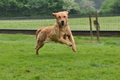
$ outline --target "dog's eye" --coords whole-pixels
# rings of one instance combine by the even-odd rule
[[[60,18],[61,18],[61,16],[57,17]]]
[[[63,17],[66,18],[66,16]]]

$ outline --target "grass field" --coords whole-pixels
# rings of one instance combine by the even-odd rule
[[[38,29],[40,27],[53,26],[54,22],[55,24],[55,19],[38,19],[36,20],[0,20],[0,29]],[[99,22],[101,31],[102,30],[120,30],[120,17],[118,16],[116,17],[99,17]],[[72,30],[90,30],[89,27],[89,18],[69,18],[69,24]],[[93,30],[95,30],[94,25],[93,26]],[[92,20],[95,20],[95,18],[92,18]]]
[[[77,46],[77,52],[73,52],[70,47],[69,47],[65,45],[52,43],[48,43],[38,52],[40,52],[39,56],[35,55],[35,51],[34,46],[35,48],[35,42],[34,37],[36,36],[31,35],[15,34],[17,35],[0,34],[0,80],[120,80],[120,38],[101,38],[101,43],[91,42],[89,37],[75,37],[75,39]]]

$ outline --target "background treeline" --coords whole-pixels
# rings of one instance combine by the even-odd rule
[[[46,15],[50,15],[51,13],[65,10],[69,11],[72,14],[84,14],[93,13],[97,11],[98,12],[101,14],[120,14],[120,0],[0,0],[0,16],[3,17],[8,17],[29,16],[33,16]]]

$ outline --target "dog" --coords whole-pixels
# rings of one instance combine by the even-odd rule
[[[63,12],[53,13],[51,14],[55,17],[56,21],[56,24],[55,22],[54,26],[47,27],[43,27],[39,28],[36,32],[36,42],[37,40],[36,49],[36,55],[38,55],[38,52],[40,48],[44,46],[45,43],[53,41],[57,43],[60,43],[65,44],[73,48],[72,49],[75,53],[76,51],[76,47],[73,35],[72,34],[72,33],[68,24],[68,12],[66,11],[61,11]],[[67,37],[68,39],[71,41],[67,41]]]

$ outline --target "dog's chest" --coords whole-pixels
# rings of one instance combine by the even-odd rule
[[[65,35],[66,33],[67,32],[63,31],[62,30],[61,35]]]
[[[64,34],[68,35],[68,34],[67,30],[62,29],[61,31],[60,29],[60,35],[66,35]]]

